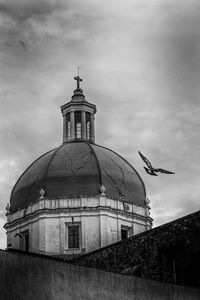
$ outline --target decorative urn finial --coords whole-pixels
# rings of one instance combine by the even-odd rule
[[[6,216],[10,214],[10,207],[9,203],[7,203],[6,210]]]
[[[101,196],[105,196],[106,194],[105,193],[106,189],[102,184],[100,188]]]
[[[44,187],[42,187],[39,193],[40,193],[40,199],[43,199],[45,194],[45,190],[42,188]]]

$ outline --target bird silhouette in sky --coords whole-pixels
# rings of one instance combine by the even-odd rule
[[[21,45],[24,50],[24,51],[28,52],[27,46],[24,41],[20,40],[18,41],[20,45]]]
[[[172,172],[159,168],[155,169],[157,168],[152,167],[152,166],[149,160],[139,151],[138,152],[143,161],[146,163],[147,167],[144,167],[144,168],[149,175],[158,176],[156,173],[158,172],[166,174],[174,174],[176,173]]]

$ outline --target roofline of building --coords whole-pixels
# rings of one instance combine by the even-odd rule
[[[163,224],[151,229],[140,233],[126,239],[122,241],[123,240],[121,240],[117,242],[106,246],[95,250],[84,254],[72,261],[74,262],[78,262],[78,259],[81,258],[89,256],[107,249],[114,247],[119,244],[124,243],[128,240],[133,240],[141,236],[143,236],[147,235],[152,234],[153,231],[154,233],[163,228],[166,227],[166,228],[179,221],[182,221],[190,218],[195,215],[198,215],[198,213],[200,218],[200,210],[196,212],[195,212],[177,219],[171,221]]]

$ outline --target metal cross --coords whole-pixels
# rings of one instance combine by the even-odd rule
[[[80,89],[80,82],[84,81],[79,77],[79,66],[78,68],[78,76],[74,77],[74,78],[77,82],[77,89]]]

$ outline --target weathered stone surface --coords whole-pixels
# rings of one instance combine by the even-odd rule
[[[125,240],[84,255],[76,259],[75,263],[79,265],[91,267],[118,273],[140,276],[146,278],[185,285],[200,287],[200,213],[199,211],[195,213],[145,232],[142,233]]]
[[[146,279],[139,278],[132,276],[126,276],[109,272],[71,265],[58,259],[41,255],[26,253],[14,250],[11,252],[0,250],[0,291],[1,289],[0,299],[5,300],[42,300],[46,299],[51,300],[78,300],[82,299],[89,300],[147,300],[167,300],[171,299],[182,300],[200,300],[200,290],[171,285]]]

